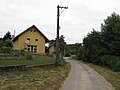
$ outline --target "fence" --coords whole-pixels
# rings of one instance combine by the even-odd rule
[[[19,60],[17,57],[17,60],[10,58],[9,60],[7,56],[6,59],[7,57],[6,61],[4,57],[4,60],[1,60],[0,58],[0,70],[17,70],[15,69],[19,70],[23,70],[24,68],[33,67],[43,66],[50,65],[54,65],[55,61],[55,59],[56,58],[52,57],[45,55],[36,54],[31,56],[34,58],[32,60],[28,60],[22,59],[21,61],[21,56]]]

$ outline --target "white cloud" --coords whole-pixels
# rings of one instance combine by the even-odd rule
[[[69,43],[82,42],[82,40],[87,34],[89,32],[94,28],[97,30],[100,30],[100,25],[107,16],[114,12],[120,14],[119,7],[120,9],[120,1],[118,0],[51,0],[11,0],[0,0],[0,35],[2,38],[4,34],[8,31],[10,31],[12,34],[14,30],[16,30],[16,34],[18,34],[30,26],[34,24],[50,39],[55,38],[56,36],[56,16],[57,10],[56,8],[59,2],[60,5],[68,6],[69,8],[63,12],[63,13],[60,17],[60,23],[61,27],[60,34],[62,34],[66,37],[65,40]]]

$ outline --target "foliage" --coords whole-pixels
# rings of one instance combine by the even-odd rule
[[[4,42],[1,37],[0,42],[0,48],[4,46]]]
[[[108,53],[107,51],[107,54],[112,55],[119,56],[120,58],[120,16],[118,14],[114,13],[110,16],[109,15],[105,21],[104,19],[104,24],[101,25],[101,33],[102,37],[101,37],[103,45],[103,47],[107,49]]]
[[[62,34],[59,38],[60,50],[60,51],[62,55],[62,56],[66,54],[66,43],[64,39],[65,38]],[[52,43],[56,43],[56,40],[50,40],[49,45],[54,44]]]
[[[12,48],[10,47],[4,47],[0,48],[0,53],[4,53],[9,54],[12,52]]]
[[[120,71],[120,58],[119,58],[115,56],[107,56],[109,55],[105,56],[107,55],[100,57],[100,59],[99,63],[104,66],[108,66],[110,68],[115,71]]]
[[[12,41],[10,39],[6,39],[4,45],[7,47],[13,47]]]
[[[56,42],[55,40],[50,40],[49,42],[49,46],[50,45]]]
[[[118,14],[114,13],[112,15],[107,17],[107,19],[105,19],[103,24],[101,24],[101,31],[95,31],[93,28],[93,31],[86,36],[83,40],[83,46],[79,46],[78,55],[77,53],[78,58],[83,60],[87,62],[98,64],[104,66],[106,66],[112,69],[112,70],[119,71],[120,71],[120,16]]]
[[[80,45],[78,49],[77,58],[81,60],[85,59],[84,58],[84,46]]]
[[[32,60],[30,60],[28,59],[27,61],[25,55],[24,57],[22,56],[10,56],[4,57],[0,56],[0,66],[5,66],[18,65],[25,65],[29,66],[30,65],[34,65],[47,64],[54,64],[55,62],[55,58],[51,57],[38,54],[36,55],[32,55]]]
[[[59,65],[62,66],[66,66],[64,65],[68,64],[68,61],[67,63],[64,59],[60,61]]]
[[[10,32],[9,31],[4,35],[3,40],[3,41],[7,41],[5,40],[9,39],[11,40],[12,38]]]
[[[32,60],[33,58],[31,53],[27,52],[26,55],[26,60]]]
[[[102,53],[103,49],[102,51],[103,48],[101,46],[102,42],[101,44],[101,33],[94,30],[89,34],[88,33],[87,37],[85,37],[83,41],[84,49],[85,53],[84,51],[84,60],[90,62],[97,63],[98,62],[97,57],[100,56],[101,56],[101,55],[103,52]]]
[[[80,43],[76,43],[74,44],[68,44],[66,47],[66,51],[65,56],[77,55],[79,46],[82,45]]]
[[[24,56],[26,56],[24,55],[28,52],[27,51],[26,52],[23,48],[20,52],[21,55]]]
[[[11,40],[9,39],[5,40],[7,41],[2,41],[1,39],[0,52],[1,53],[11,53],[12,51],[12,49],[13,45]]]
[[[9,31],[3,36],[5,37],[1,38],[0,39],[0,53],[11,53],[13,45],[12,41],[11,40],[11,35]]]
[[[59,39],[60,44],[60,48],[62,56],[64,56],[66,52],[66,49],[65,51],[66,47],[66,43],[64,39],[65,38],[62,34]]]

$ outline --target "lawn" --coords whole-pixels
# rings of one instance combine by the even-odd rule
[[[99,66],[94,64],[83,62],[84,63],[91,67],[92,68],[99,73],[109,82],[110,82],[115,89],[116,90],[120,90],[120,72],[115,72],[111,70],[106,68],[106,67]]]
[[[46,64],[51,64],[49,63],[54,64],[55,60],[55,58],[46,56],[44,55],[33,55],[33,59],[31,60],[27,60],[19,58],[21,59],[17,58],[18,59],[8,59],[8,58],[5,60],[0,60],[0,66],[4,66],[17,65],[33,65]]]
[[[51,66],[47,67],[49,66],[44,67],[28,68],[27,70],[23,71],[1,71],[0,74],[0,90],[58,90],[63,82],[67,76],[70,70],[70,65],[69,63],[66,63],[62,64],[63,65],[57,67]]]

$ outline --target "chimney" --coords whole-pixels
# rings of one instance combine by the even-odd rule
[[[15,29],[14,31],[14,35],[12,35],[12,41],[15,37]]]

